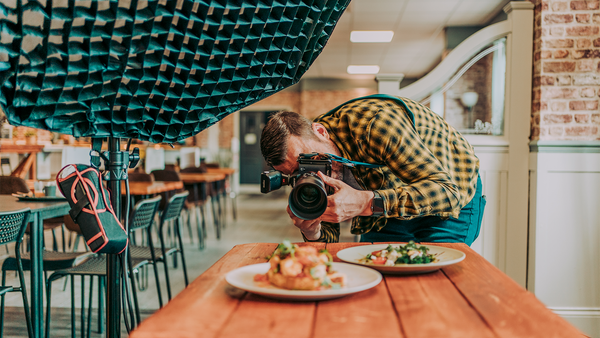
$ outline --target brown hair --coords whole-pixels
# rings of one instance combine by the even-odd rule
[[[260,143],[261,148],[261,152],[268,165],[273,166],[282,164],[285,160],[288,146],[287,142],[290,135],[299,136],[305,138],[317,138],[312,129],[312,122],[305,117],[297,113],[288,111],[280,111],[270,116],[270,118],[262,132]]]

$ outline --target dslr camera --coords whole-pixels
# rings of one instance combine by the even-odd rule
[[[304,153],[299,155],[297,161],[299,164],[299,170],[290,175],[286,175],[278,171],[274,170],[266,171],[261,174],[261,193],[267,193],[276,190],[283,186],[288,185],[293,187],[289,197],[289,205],[292,212],[296,217],[305,220],[312,220],[317,218],[323,214],[327,207],[327,200],[328,190],[322,180],[316,173],[320,171],[326,175],[331,177],[332,161],[329,157],[320,155],[319,153]]]

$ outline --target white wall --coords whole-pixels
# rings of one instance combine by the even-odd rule
[[[533,143],[530,159],[530,210],[528,287],[543,303],[591,337],[600,338],[600,142],[540,142]]]

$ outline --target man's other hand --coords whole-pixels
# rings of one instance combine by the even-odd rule
[[[357,216],[368,216],[372,215],[371,206],[374,195],[372,191],[357,190],[351,187],[342,181],[327,176],[321,172],[318,172],[319,177],[323,180],[325,184],[333,188],[334,192],[328,196],[327,209],[319,220],[334,223],[339,223]]]
[[[312,241],[320,239],[321,233],[321,221],[319,218],[314,220],[304,220],[299,218],[294,215],[288,204],[287,211],[295,226],[299,228],[307,239]]]

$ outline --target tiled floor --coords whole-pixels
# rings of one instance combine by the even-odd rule
[[[227,223],[220,240],[216,240],[212,219],[207,211],[208,238],[204,250],[199,250],[195,234],[193,244],[190,240],[187,227],[183,228],[185,253],[190,282],[197,277],[237,244],[256,242],[280,242],[285,239],[298,242],[303,240],[300,233],[292,224],[286,211],[288,190],[277,191],[267,194],[258,193],[258,187],[245,187],[237,198],[237,207],[238,215],[237,220],[233,220],[231,208],[228,204],[228,216]],[[147,313],[158,308],[158,300],[152,271],[150,269],[147,289],[137,293],[141,308]],[[53,284],[52,295],[52,307],[70,308],[70,286],[63,291],[64,282],[58,281]],[[173,293],[177,295],[185,286],[181,265],[176,269],[169,268]],[[65,328],[70,326],[69,317],[64,314],[64,310],[59,309],[55,319],[53,315],[52,327]],[[18,293],[11,293],[6,296],[6,307],[22,307],[22,302]],[[354,237],[349,233],[348,225],[342,225],[342,241],[353,241]],[[161,265],[159,272],[163,293],[163,298],[166,302],[166,289]],[[79,308],[80,287],[79,279],[76,279],[76,303]],[[17,315],[12,316],[16,321],[23,317],[18,315],[19,308],[10,310]],[[16,279],[13,273],[9,273],[7,283],[13,283]],[[7,333],[20,332],[14,328],[7,328]],[[4,326],[14,326],[19,324],[6,321]],[[56,332],[50,336],[61,336]],[[23,337],[27,332],[22,330]],[[97,300],[93,300],[96,308]],[[30,278],[27,272],[26,279]]]

